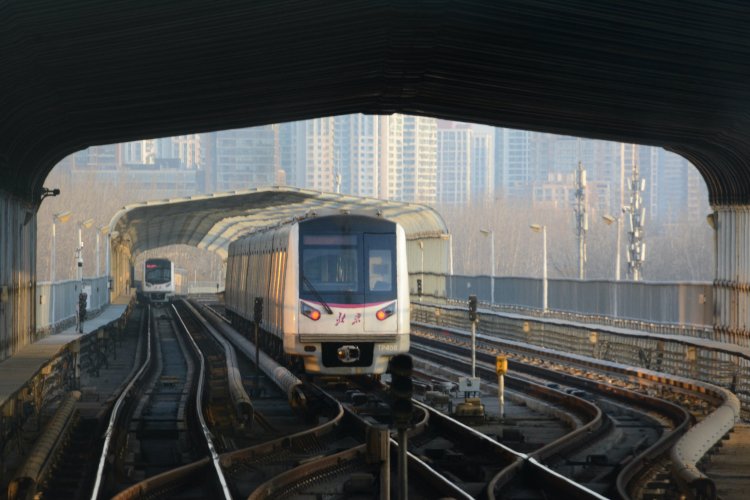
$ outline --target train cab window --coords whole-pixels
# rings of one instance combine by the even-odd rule
[[[367,295],[375,299],[384,299],[395,298],[396,265],[395,260],[395,251],[396,243],[394,234],[365,234],[364,239],[367,276],[366,280],[367,284]]]
[[[392,254],[390,250],[382,249],[370,249],[368,259],[368,281],[369,291],[391,291],[393,287],[392,276]]]
[[[359,251],[357,243],[358,238],[354,235],[305,235],[303,239],[301,275],[310,283],[302,283],[302,292],[312,292],[310,285],[319,293],[360,292],[360,286],[358,258]]]
[[[145,282],[152,284],[161,284],[169,282],[171,279],[171,264],[167,261],[162,262],[150,260],[145,264]]]

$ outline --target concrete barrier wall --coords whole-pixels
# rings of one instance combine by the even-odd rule
[[[570,279],[549,279],[548,284],[548,310],[588,315],[627,319],[647,322],[683,325],[713,326],[713,287],[711,283],[689,282],[582,281]],[[491,282],[489,276],[475,276],[426,274],[424,278],[423,290],[426,295],[457,300],[466,300],[470,294],[477,295],[479,301],[489,304],[491,300]],[[503,277],[495,279],[495,305],[542,310],[542,280],[536,278]],[[421,273],[410,272],[411,281],[415,282]],[[416,293],[412,284],[412,294]]]

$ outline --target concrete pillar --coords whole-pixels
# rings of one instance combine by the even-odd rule
[[[36,249],[37,221],[35,208],[26,201],[0,190],[0,361],[16,353],[19,348],[28,344],[33,340],[36,328]]]
[[[131,270],[131,256],[127,247],[113,240],[110,250],[111,279],[113,280],[113,286],[110,292],[110,302],[126,293],[131,278],[130,274]]]
[[[750,346],[750,206],[719,206],[714,208],[715,214],[708,219],[715,229],[716,261],[714,288],[714,324],[715,340],[733,343],[744,346]]]

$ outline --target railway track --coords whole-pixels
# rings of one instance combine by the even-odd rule
[[[151,344],[154,358],[167,354],[148,377],[164,386],[147,390],[148,397],[133,398],[142,381],[127,389],[131,401],[123,406],[141,409],[128,439],[114,437],[113,443],[147,440],[128,451],[109,451],[108,458],[120,458],[125,467],[107,467],[101,483],[107,492],[120,492],[116,498],[136,498],[145,494],[154,498],[182,497],[195,498],[221,495],[256,498],[279,498],[303,495],[378,497],[385,487],[396,493],[398,444],[389,434],[390,414],[388,393],[372,380],[362,385],[318,378],[316,387],[279,372],[261,355],[264,374],[261,380],[242,356],[228,363],[222,339],[254,361],[253,344],[207,312],[205,320],[194,319],[189,307],[179,306],[185,318],[174,321],[161,310],[150,323],[154,338]],[[568,419],[576,424],[567,439],[518,452],[426,406],[418,404],[409,436],[409,495],[413,498],[542,498],[564,494],[571,498],[597,498],[596,491],[619,494],[611,484],[625,483],[624,491],[654,497],[671,489],[664,485],[664,445],[656,446],[653,439],[673,425],[666,416],[657,421],[618,402],[624,396],[627,377],[606,388],[602,380],[584,380],[581,385],[570,374],[551,382],[541,366],[530,366],[528,377],[517,390],[557,405],[566,400]],[[466,358],[466,338],[458,334],[450,340],[414,338],[413,355],[431,357],[424,351],[443,351],[430,363],[448,367],[452,358]],[[277,400],[263,407],[263,384],[279,383],[278,394],[292,402],[291,406],[308,408],[308,424],[291,424],[289,416],[274,423],[274,414],[281,408]],[[197,389],[201,379],[188,383],[189,373],[196,373],[200,360],[175,362],[173,354],[191,352],[191,339],[180,340],[183,330],[192,332],[197,350],[207,353],[206,370],[215,376],[206,378],[206,389]],[[228,391],[229,365],[237,367],[239,384],[255,394],[248,413],[240,411]],[[480,375],[486,368],[488,380],[494,380],[494,354],[500,347],[493,346],[478,355]],[[193,429],[210,430],[217,439],[204,447],[182,448],[184,441],[198,442]],[[206,412],[191,411],[183,402],[186,392],[203,395],[208,403],[196,402],[189,406],[206,408]],[[663,467],[646,472],[632,468],[640,460],[634,450]],[[148,443],[148,435],[165,435],[164,429],[175,438],[166,447],[157,440]],[[586,391],[588,401],[562,392],[565,387]],[[627,478],[636,478],[640,489],[612,474],[628,469]],[[157,449],[163,452],[156,461],[137,460]],[[611,444],[604,452],[601,444],[591,445],[593,435]],[[610,446],[618,442],[636,442],[637,447]],[[173,415],[185,415],[184,423],[168,428],[179,420]],[[580,443],[581,435],[589,438],[588,449]],[[154,395],[165,396],[162,402],[149,402]],[[590,486],[584,489],[565,475]],[[559,384],[561,391],[545,386],[550,383]],[[541,461],[557,468],[557,472],[541,465]],[[454,370],[467,373],[466,364]],[[652,406],[650,416],[661,410]],[[692,402],[698,410],[706,405]]]
[[[336,431],[325,439],[334,445],[321,446],[319,436],[303,434],[294,437],[295,445],[288,439],[225,455],[222,462],[231,463],[233,483],[246,485],[247,489],[240,492],[240,496],[250,493],[250,498],[280,498],[291,495],[332,496],[357,493],[376,497],[387,487],[395,494],[395,485],[382,480],[384,476],[396,477],[394,461],[398,451],[398,444],[388,435],[391,413],[385,388],[377,383],[356,384],[356,379],[321,379],[313,392],[308,389],[308,403],[312,402],[311,393],[324,394],[339,402],[343,410],[342,417],[336,419]],[[413,498],[430,498],[441,497],[470,498],[483,496],[505,471],[516,468],[525,462],[525,457],[470,428],[426,406],[418,406],[415,412],[408,456],[410,477],[408,494]],[[597,495],[542,467],[537,467],[547,491],[542,493],[547,495],[564,491],[578,498],[596,498]],[[373,436],[384,436],[384,428],[389,455],[372,446]],[[387,460],[387,465],[378,465],[379,460]],[[591,419],[582,413],[580,419]],[[259,484],[259,478],[267,479]]]
[[[8,499],[35,497],[69,499],[89,499],[97,468],[98,452],[102,447],[104,430],[107,424],[107,416],[112,409],[113,401],[105,400],[104,406],[98,403],[99,396],[110,397],[106,389],[104,393],[96,394],[93,402],[88,399],[93,395],[89,392],[73,391],[76,395],[73,402],[69,396],[62,401],[43,435],[37,442],[29,455],[26,463],[15,475],[8,488]],[[145,315],[142,308],[136,307],[128,317],[123,332],[123,338],[128,338],[135,344],[139,342],[145,329]],[[115,381],[114,393],[120,392]],[[117,376],[111,373],[116,381]]]
[[[207,455],[213,458],[210,462],[218,462],[218,455],[201,410],[203,405],[205,362],[197,345],[187,332],[188,328],[175,309],[166,308],[149,308],[147,352],[143,367],[134,377],[115,405],[109,426],[92,497],[112,496],[135,482],[183,467]],[[192,475],[189,490],[197,496],[230,498],[219,466]]]
[[[671,394],[669,399],[678,400],[688,408],[665,401],[662,393],[658,398],[647,395],[655,389],[645,389],[643,384],[628,377],[620,378],[601,367],[602,373],[598,376],[582,377],[582,370],[532,359],[532,353],[524,352],[524,363],[515,363],[512,370],[541,381],[571,388],[596,403],[606,413],[606,423],[600,444],[591,443],[568,455],[542,453],[542,458],[561,472],[608,495],[622,498],[648,496],[654,498],[665,498],[676,493],[677,487],[670,479],[669,451],[692,424],[693,417],[688,409],[703,408],[698,394],[691,395],[686,392]],[[441,340],[435,340],[433,331],[429,333],[430,338],[415,336],[413,346],[439,345],[459,356],[468,357],[468,333],[440,331]],[[479,370],[491,381],[495,379],[494,358],[499,348],[504,352],[514,351],[512,347],[501,345],[503,341],[483,338],[476,358],[485,365]]]

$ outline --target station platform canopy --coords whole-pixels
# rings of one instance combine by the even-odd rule
[[[398,222],[403,226],[408,239],[447,238],[448,230],[443,218],[433,209],[425,205],[330,193],[284,186],[272,186],[253,189],[137,203],[126,206],[116,213],[109,224],[113,247],[126,250],[133,257],[145,251],[169,245],[184,244],[216,252],[224,259],[227,255],[229,244],[236,239],[258,229],[297,219],[343,212],[376,215]]]

